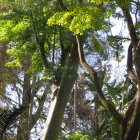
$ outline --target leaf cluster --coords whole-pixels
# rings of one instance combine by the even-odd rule
[[[104,14],[103,10],[97,7],[80,6],[76,8],[71,12],[67,12],[63,11],[62,12],[58,12],[51,17],[48,21],[48,25],[52,25],[56,24],[60,25],[65,26],[71,31],[77,34],[83,34],[83,32],[87,29],[91,29],[98,30],[102,28],[104,26],[105,28],[106,23],[104,21],[105,14]]]

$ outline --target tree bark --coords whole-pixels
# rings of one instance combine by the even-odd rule
[[[134,111],[133,115],[132,116],[132,121],[129,128],[128,129],[128,130],[125,135],[124,140],[136,140],[136,139],[138,135],[139,130],[140,126],[139,128],[140,124],[140,120],[139,122],[140,118],[139,120],[140,114],[140,96],[139,95],[137,95],[136,100]],[[139,93],[138,94],[140,93],[140,91],[138,91]]]
[[[129,9],[126,5],[126,7],[127,8],[119,6],[122,10],[127,23],[129,34],[131,38],[131,43],[128,49],[127,67],[127,70],[129,77],[133,83],[137,86],[138,92],[137,90],[137,94],[130,104],[126,112],[123,120],[121,125],[120,132],[120,140],[136,140],[136,137],[137,139],[140,123],[139,119],[140,113],[140,46],[139,39],[137,36],[133,22],[131,15],[129,11]],[[135,63],[136,76],[135,73],[133,71],[133,67]],[[132,49],[133,47],[133,51],[132,53]],[[133,62],[134,59],[134,64]]]
[[[18,125],[17,136],[17,140],[26,140],[24,139],[28,140],[29,138],[29,134],[30,132],[28,131],[29,125],[28,127],[29,117],[29,106],[31,98],[31,90],[30,79],[30,75],[28,75],[25,71],[24,75],[24,79],[23,94],[22,101],[22,105],[27,107],[27,108],[24,113],[20,115],[19,126]]]
[[[77,72],[78,60],[77,45],[74,45],[74,47],[72,47],[72,50],[69,56],[68,57],[67,62],[65,66],[65,70],[62,75],[60,86],[60,87],[57,92],[57,94],[52,101],[51,104],[50,110],[48,116],[46,123],[44,127],[44,132],[42,137],[41,140],[57,140],[59,136],[61,125],[65,108],[69,99],[70,93],[75,81],[77,78]]]

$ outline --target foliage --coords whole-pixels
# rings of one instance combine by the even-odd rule
[[[18,3],[13,3],[13,7],[12,5],[11,8],[8,12],[1,13],[0,16],[1,21],[0,22],[1,27],[0,28],[1,33],[0,36],[0,42],[8,41],[11,43],[7,44],[10,46],[8,50],[7,51],[8,54],[12,56],[12,61],[7,63],[6,66],[11,67],[22,67],[26,58],[27,57],[32,56],[31,61],[32,59],[31,64],[32,63],[30,67],[34,72],[33,73],[37,71],[43,71],[42,65],[42,61],[40,53],[38,51],[38,44],[36,41],[36,37],[40,40],[49,34],[49,37],[53,36],[50,33],[50,28],[46,33],[46,28],[47,28],[45,23],[47,18],[49,14],[49,9],[45,7],[43,1],[35,1],[37,2],[27,1],[29,2],[24,2],[22,6],[17,2]],[[46,43],[46,50],[48,46]],[[44,22],[44,24],[41,23]]]
[[[50,25],[58,24],[59,25],[64,25],[70,29],[70,31],[71,31],[77,34],[83,34],[83,33],[86,29],[90,29],[99,30],[107,25],[104,21],[104,17],[105,15],[102,9],[95,7],[80,6],[80,7],[75,8],[74,11],[70,12],[58,12],[51,17],[48,21],[47,23]]]
[[[87,135],[83,135],[80,131],[75,131],[74,135],[68,136],[68,138],[63,138],[66,140],[92,140],[91,136]]]
[[[97,0],[99,1],[95,0],[91,0],[91,3],[96,3],[97,5],[100,4],[109,4],[107,3],[111,1],[109,0]]]
[[[135,93],[136,90],[131,83],[115,81],[115,79],[110,83],[109,79],[111,75],[110,72],[109,62],[115,55],[118,62],[119,62],[123,59],[124,45],[123,43],[129,40],[129,37],[123,38],[125,31],[121,30],[120,32],[116,31],[121,36],[113,36],[111,29],[113,26],[113,20],[124,20],[124,14],[127,10],[130,11],[130,15],[133,14],[133,18],[136,18],[134,22],[137,22],[137,18],[139,14],[139,2],[130,0],[98,0],[84,1],[69,0],[63,1],[68,10],[64,10],[62,6],[58,7],[58,2],[54,0],[1,0],[2,6],[0,10],[0,43],[4,43],[7,42],[7,53],[10,57],[6,64],[6,66],[14,70],[13,66],[18,68],[20,74],[16,73],[17,77],[24,71],[24,76],[30,76],[29,81],[25,83],[26,78],[20,78],[22,84],[19,84],[24,88],[20,91],[24,91],[25,85],[31,85],[30,90],[34,92],[31,101],[31,112],[27,112],[32,116],[34,112],[34,107],[37,108],[34,104],[42,105],[41,102],[44,96],[36,94],[40,87],[44,86],[42,82],[38,84],[36,77],[42,77],[46,80],[55,78],[61,81],[61,77],[64,70],[66,59],[71,49],[71,46],[76,46],[75,34],[81,35],[86,60],[92,68],[94,67],[97,74],[101,90],[105,93],[105,98],[111,103],[118,113],[124,117],[125,111],[128,107],[130,101],[133,97],[129,98],[129,91],[133,88]],[[79,67],[78,75],[80,70],[84,77],[78,84],[79,89],[77,91],[81,94],[78,94],[77,109],[77,118],[83,123],[88,122],[88,119],[92,116],[92,108],[97,116],[93,120],[99,119],[101,115],[101,120],[96,122],[95,126],[89,130],[82,131],[84,130],[77,131],[72,135],[66,135],[65,139],[70,140],[76,140],[107,139],[118,139],[119,125],[115,118],[105,109],[104,110],[94,85],[93,76],[89,76],[89,74],[85,74]],[[41,50],[43,45],[44,56],[48,63],[49,68],[45,68]],[[69,111],[65,113],[66,117],[73,111],[73,103],[70,102]],[[16,88],[19,87],[14,85],[16,83],[20,83],[17,78],[13,84]],[[90,100],[86,98],[90,92],[91,97]],[[139,25],[136,25],[135,30],[139,31]],[[68,127],[69,131],[73,131],[73,128]],[[91,112],[86,116],[86,111]],[[54,83],[51,80],[47,84]],[[0,84],[4,83],[1,78]],[[47,106],[50,101],[46,101]],[[41,120],[47,116],[43,114],[44,115]],[[19,98],[22,98],[18,92]],[[0,76],[4,78],[4,74]],[[9,84],[5,82],[5,86]],[[49,93],[50,89],[46,91]],[[80,119],[80,112],[82,116]],[[35,98],[37,100],[35,104]],[[69,123],[72,123],[72,119]],[[84,128],[83,124],[82,128]]]
[[[23,111],[27,108],[22,106],[18,108],[14,108],[9,110],[0,110],[0,121],[1,121],[0,125],[1,123],[0,128],[0,139],[2,139],[4,134],[5,133],[7,128],[11,125],[15,123],[19,117],[20,114],[24,112]]]
[[[115,119],[116,118],[111,117],[111,121],[112,133],[112,138],[115,140],[117,140],[119,136],[119,125]]]
[[[107,90],[111,98],[112,102],[118,110],[123,111],[128,103],[129,103],[128,94],[129,96],[128,89],[130,85],[129,83],[123,84],[123,82],[121,83],[116,84],[116,82],[115,82],[113,83],[112,84],[112,85],[107,84],[107,83],[105,84],[107,88]]]

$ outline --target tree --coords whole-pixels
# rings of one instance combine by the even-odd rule
[[[4,15],[4,12],[1,16],[2,20],[1,24],[6,28],[6,31],[1,28],[3,32],[7,34],[7,38],[4,38],[3,33],[2,36],[1,41],[10,40],[12,48],[8,52],[13,57],[13,61],[6,64],[9,66],[16,66],[20,67],[25,66],[24,74],[24,78],[23,95],[22,104],[28,107],[28,110],[26,110],[26,113],[20,116],[20,121],[18,129],[18,133],[17,138],[20,139],[29,139],[29,132],[33,125],[29,126],[26,122],[27,120],[28,124],[30,120],[34,120],[34,118],[31,118],[30,109],[31,101],[36,94],[31,92],[31,77],[30,73],[33,74],[31,70],[35,71],[38,68],[35,62],[38,64],[39,63],[39,68],[41,67],[41,71],[45,71],[47,77],[53,76],[51,83],[55,85],[58,89],[53,93],[52,103],[55,103],[55,98],[60,98],[56,104],[55,110],[54,114],[60,114],[60,116],[56,118],[55,116],[51,118],[50,126],[49,131],[52,132],[51,127],[53,126],[53,130],[57,134],[48,136],[46,137],[50,137],[54,136],[55,140],[58,135],[59,135],[59,131],[61,124],[65,107],[75,80],[77,76],[76,72],[77,72],[78,59],[77,55],[78,55],[76,47],[76,40],[72,38],[70,39],[66,37],[72,36],[70,32],[64,30],[59,27],[49,28],[46,23],[46,21],[51,11],[48,7],[44,7],[44,4],[49,4],[42,1],[33,2],[36,5],[33,5],[32,1],[26,2],[22,2],[22,8],[19,1],[12,3],[15,6],[11,8],[11,12]],[[57,50],[56,43],[59,43],[59,47],[61,50],[60,60],[54,59]],[[39,101],[45,101],[45,96],[42,96],[42,99]],[[66,35],[64,36],[62,35],[62,31]],[[54,121],[58,122],[54,126]],[[39,112],[42,112],[38,106]],[[14,15],[18,16],[18,18],[15,18]],[[9,27],[11,31],[9,33],[9,29],[7,30]],[[37,60],[40,59],[40,64]],[[58,113],[59,109],[61,113]],[[52,37],[53,39],[53,45],[52,42]],[[37,116],[36,114],[32,116]],[[48,139],[53,139],[52,137]],[[20,13],[20,16],[17,15]],[[44,104],[40,104],[41,106]],[[36,118],[36,122],[38,118]],[[46,93],[43,94],[46,95]],[[31,95],[34,94],[34,96]]]
[[[128,59],[127,68],[128,74],[130,78],[136,85],[138,89],[137,94],[134,98],[130,103],[128,108],[124,116],[117,111],[114,107],[106,98],[102,90],[100,85],[99,80],[97,73],[97,71],[88,64],[85,59],[83,47],[84,43],[80,34],[84,34],[81,32],[83,31],[87,28],[97,28],[88,25],[88,23],[86,23],[86,19],[89,15],[86,17],[86,14],[84,20],[85,24],[82,27],[82,17],[79,23],[78,17],[78,13],[74,14],[68,11],[70,10],[65,6],[61,0],[58,0],[59,3],[63,11],[66,11],[60,16],[64,15],[63,16],[67,17],[67,18],[64,18],[62,23],[61,17],[58,18],[58,20],[57,24],[63,24],[65,19],[67,22],[68,17],[70,14],[71,18],[71,23],[69,27],[71,31],[75,31],[78,47],[78,51],[80,63],[85,70],[91,75],[94,82],[94,84],[100,100],[106,109],[107,108],[118,122],[121,127],[120,130],[120,139],[127,139],[125,140],[132,139],[136,139],[138,134],[139,128],[139,120],[138,118],[140,114],[139,113],[139,101],[140,103],[139,94],[139,71],[140,65],[138,61],[139,55],[139,46],[140,48],[139,41],[132,19],[129,8],[131,7],[131,1],[128,2],[124,1],[113,1],[113,3],[115,3],[117,7],[116,8],[119,6],[122,10],[122,11],[127,23],[130,36],[131,40],[131,43],[128,50]],[[103,1],[97,1],[99,2],[92,1],[95,5],[93,6],[99,6],[99,4],[103,4]],[[136,75],[134,74],[133,69],[133,64],[132,60],[134,60]],[[134,48],[133,52],[135,56],[132,56],[132,48]],[[82,11],[78,12],[81,14],[83,9],[78,9]],[[92,8],[91,5],[86,9],[88,9]],[[136,6],[138,6],[139,2],[136,2]],[[53,22],[53,21],[54,16],[51,20],[53,20],[49,22]],[[78,22],[75,26],[74,23],[75,22]],[[93,20],[91,16],[90,21]],[[129,127],[129,122],[131,122],[131,124]],[[109,3],[109,0],[105,2]],[[98,20],[102,18],[100,16]],[[83,7],[86,8],[86,7],[87,6]],[[96,16],[95,13],[94,16]],[[134,57],[133,59],[131,58]]]
[[[53,90],[50,110],[47,119],[42,138],[42,140],[54,140],[58,139],[65,108],[70,96],[74,83],[77,78],[78,64],[80,61],[80,64],[87,73],[86,77],[91,78],[92,88],[96,90],[100,103],[111,113],[113,117],[112,121],[115,125],[120,127],[116,128],[119,132],[119,138],[123,140],[136,139],[138,135],[139,127],[139,118],[140,113],[139,108],[140,104],[139,87],[140,89],[139,78],[140,71],[139,56],[139,27],[137,18],[139,13],[139,1],[134,1],[130,0],[126,1],[118,0],[104,0],[78,1],[74,0],[72,1],[68,0],[63,2],[62,0],[52,1],[39,0],[35,1],[30,0],[28,1],[18,1],[8,2],[8,8],[2,8],[0,17],[1,21],[0,20],[1,29],[0,42],[9,41],[8,47],[10,47],[8,52],[12,57],[13,61],[6,64],[9,66],[23,67],[24,71],[24,76],[23,99],[22,103],[29,107],[33,98],[37,95],[32,96],[31,87],[32,76],[36,77],[38,73],[46,78],[46,84],[51,85]],[[114,103],[109,100],[116,85],[110,85],[106,75],[107,71],[102,65],[114,51],[117,61],[120,61],[119,53],[123,51],[122,41],[126,40],[131,41],[128,51],[127,74],[137,89],[137,94],[133,99],[126,103],[127,106],[122,107],[127,111],[121,112]],[[127,24],[130,37],[114,36],[110,35],[110,31],[112,27],[112,22],[109,21],[110,16],[113,19],[123,19]],[[31,113],[28,108],[27,114],[30,115],[27,119],[25,115],[21,115],[21,121],[18,130],[20,132],[20,127],[26,130],[27,125],[22,124],[23,118],[29,120],[35,120],[31,117]],[[121,97],[123,92],[121,89],[124,86],[120,86],[120,89],[114,96],[118,101],[120,95]],[[29,140],[29,133],[30,129],[25,133],[22,134]],[[133,14],[135,17],[135,27],[132,18]],[[41,99],[45,100],[46,93],[44,93]],[[40,113],[44,104],[40,103],[41,107]],[[93,57],[92,62],[87,61]],[[40,115],[36,115],[38,116],[35,122],[36,122]],[[33,128],[34,123],[31,122],[32,126]],[[105,87],[108,89],[107,94]],[[105,76],[106,81],[103,80]],[[25,69],[24,66],[28,66]]]

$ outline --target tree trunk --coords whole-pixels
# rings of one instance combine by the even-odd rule
[[[137,94],[134,99],[130,104],[127,111],[126,111],[124,119],[122,122],[120,130],[120,140],[136,140],[138,135],[138,133],[140,129],[140,123],[139,119],[140,115],[140,60],[140,45],[138,41],[136,45],[135,45],[131,43],[128,50],[128,62],[130,62],[126,65],[128,65],[129,78],[130,76],[131,81],[135,81],[132,79],[135,79],[136,82],[132,82],[137,86]],[[133,73],[133,61],[132,56],[134,57],[134,61],[136,72],[136,77]],[[132,47],[134,47],[133,53],[135,53],[132,55],[132,48]],[[137,78],[133,78],[134,77],[135,77]]]
[[[77,71],[78,61],[78,57],[77,46],[72,47],[72,49],[70,55],[68,57],[65,67],[65,69],[62,75],[59,91],[58,89],[57,94],[54,98],[51,103],[51,105],[47,120],[44,128],[44,132],[42,137],[41,140],[57,140],[59,136],[61,125],[65,108],[69,99],[69,98],[71,91],[72,88],[77,77]]]
[[[29,109],[28,105],[29,106],[31,98],[31,90],[30,81],[30,77],[25,71],[24,75],[24,79],[23,94],[22,101],[22,105],[28,107],[25,112],[22,114],[21,114],[18,128],[17,133],[17,140],[28,140],[29,138],[29,130],[28,132],[29,128]]]

